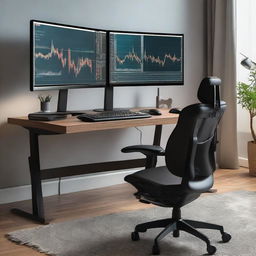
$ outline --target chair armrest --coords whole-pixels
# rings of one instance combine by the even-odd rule
[[[121,148],[121,152],[125,153],[138,152],[139,152],[147,156],[163,156],[165,155],[165,151],[162,147],[154,145],[132,145],[134,146],[129,146],[122,149]]]

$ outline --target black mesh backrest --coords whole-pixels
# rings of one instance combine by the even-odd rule
[[[215,148],[213,144],[214,136],[216,128],[225,110],[226,106],[224,102],[216,104],[216,99],[208,98],[208,93],[212,96],[217,95],[215,90],[219,90],[219,85],[209,84],[204,78],[199,88],[200,100],[204,102],[204,103],[193,104],[183,109],[180,114],[178,122],[167,143],[166,148],[166,164],[169,170],[175,175],[190,180],[194,180],[200,177],[209,177],[215,169],[215,165],[214,152]],[[215,86],[214,90],[211,89]]]

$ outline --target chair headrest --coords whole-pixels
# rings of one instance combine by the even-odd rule
[[[220,101],[219,96],[219,87],[221,83],[221,79],[217,77],[207,77],[203,79],[199,87],[197,95],[198,98],[201,103],[215,105],[217,101]]]

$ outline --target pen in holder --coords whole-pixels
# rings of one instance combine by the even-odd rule
[[[40,101],[40,108],[41,112],[50,112],[50,106],[51,96],[49,95],[45,96],[39,95],[38,98]]]

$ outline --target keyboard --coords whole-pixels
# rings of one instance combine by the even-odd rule
[[[89,122],[111,121],[118,120],[132,119],[147,118],[151,117],[151,115],[147,113],[138,112],[127,110],[116,110],[112,111],[94,112],[83,113],[85,114],[83,114],[76,117],[82,121]]]

